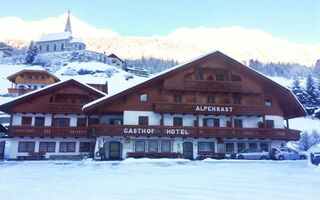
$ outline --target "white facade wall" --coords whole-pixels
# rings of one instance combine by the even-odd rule
[[[123,115],[103,115],[105,116],[101,116],[100,120],[100,124],[102,124],[109,125],[110,123],[110,119],[118,119],[122,120],[124,119]]]
[[[281,116],[269,115],[267,115],[265,116],[266,120],[274,120],[274,128],[284,128],[284,118]]]
[[[50,155],[72,155],[77,156],[75,155],[86,154],[84,153],[79,151],[80,143],[81,142],[90,142],[90,140],[86,138],[76,138],[78,139],[72,138],[15,138],[11,139],[8,139],[6,142],[5,155],[5,159],[17,159],[17,156],[26,156],[29,154],[26,152],[18,152],[19,142],[35,142],[35,148],[34,152],[39,152],[39,148],[40,142],[56,142],[55,148],[55,152],[46,152],[45,157],[46,159],[50,158]],[[59,152],[60,148],[60,142],[74,142],[76,143],[75,152]]]
[[[139,120],[139,116],[148,116],[149,120],[149,125],[159,126],[160,124],[161,115],[159,113],[155,113],[151,111],[124,111],[123,117],[124,123],[124,125],[138,125]]]
[[[20,113],[15,113],[12,117],[12,125],[15,126],[21,126],[22,124],[22,117],[24,116],[28,117],[32,117],[32,121],[31,125],[34,126],[35,124],[35,117],[45,117],[45,122],[44,126],[50,126],[52,125],[52,114],[48,114],[36,113],[37,114],[29,113],[24,113],[26,114]],[[70,119],[70,123],[69,126],[72,127],[76,127],[77,125],[77,118],[83,118],[87,117],[84,115],[68,114],[69,115],[64,114],[57,114],[53,116],[53,118],[66,118]]]

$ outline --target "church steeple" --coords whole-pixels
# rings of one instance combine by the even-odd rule
[[[69,32],[72,33],[71,23],[70,18],[70,10],[68,10],[68,16],[67,21],[65,27],[65,32]]]

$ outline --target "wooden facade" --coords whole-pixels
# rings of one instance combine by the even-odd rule
[[[8,77],[8,81],[12,82],[12,87],[7,89],[10,94],[18,94],[20,95],[43,87],[60,81],[60,79],[55,76],[47,71],[45,70],[22,70]]]
[[[283,145],[285,141],[299,140],[301,131],[289,129],[288,119],[305,115],[305,110],[290,91],[220,52],[215,52],[183,64],[120,93],[110,96],[95,89],[97,85],[88,86],[73,80],[58,83],[0,106],[1,110],[12,115],[9,136],[19,139],[37,138],[42,141],[50,138],[50,141],[61,140],[62,149],[66,143],[62,140],[70,138],[67,142],[75,142],[82,138],[88,143],[90,139],[95,139],[95,153],[105,148],[106,158],[113,159],[118,159],[137,154],[146,155],[158,153],[162,155],[182,154],[185,142],[189,142],[194,150],[191,159],[204,154],[225,153],[227,143],[245,143],[249,146],[252,142],[262,146]],[[209,147],[214,149],[208,150],[200,150]],[[283,121],[287,121],[286,127]]]

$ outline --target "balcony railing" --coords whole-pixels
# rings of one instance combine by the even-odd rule
[[[8,92],[12,94],[13,93],[21,93],[21,94],[30,92],[34,90],[35,89],[28,89],[30,88],[25,89],[13,88],[8,88]]]
[[[154,103],[154,108],[155,112],[166,113],[186,113],[193,114],[212,114],[233,115],[240,115],[247,116],[245,115],[259,116],[264,115],[266,112],[266,106],[262,105],[236,105],[232,104],[220,105],[202,105],[196,104],[174,103],[167,103],[158,102]]]
[[[83,113],[82,110],[83,105],[81,104],[76,104],[54,103],[48,103],[49,113],[54,113],[71,114],[81,114]]]
[[[148,137],[152,136],[163,137],[193,137],[216,138],[236,138],[243,139],[241,138],[254,139],[261,139],[284,140],[299,140],[300,136],[300,131],[296,130],[288,129],[277,129],[255,128],[229,128],[221,127],[217,128],[209,127],[184,127],[162,126],[155,126],[115,125],[93,125],[94,133],[98,136],[144,136]]]
[[[181,87],[180,89],[187,90],[198,90],[202,91],[221,92],[241,92],[241,82],[226,81],[222,81],[204,80],[185,80],[185,83],[182,89]]]
[[[10,127],[9,128],[9,136],[16,137],[87,137],[87,138],[91,137],[91,128],[83,127],[61,127],[31,126],[12,126]]]

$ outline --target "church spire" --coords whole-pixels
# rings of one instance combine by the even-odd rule
[[[72,33],[71,27],[70,14],[70,10],[68,10],[68,16],[67,21],[65,27],[65,32],[69,32]]]

